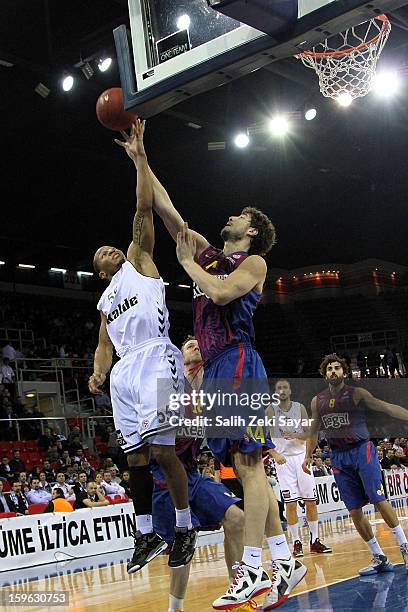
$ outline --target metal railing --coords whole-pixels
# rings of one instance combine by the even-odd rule
[[[22,351],[25,344],[34,344],[34,332],[31,330],[16,328],[2,327],[0,330],[0,342],[12,342],[18,345],[19,350]]]

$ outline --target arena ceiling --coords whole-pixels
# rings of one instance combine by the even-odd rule
[[[151,163],[189,223],[217,243],[218,232],[228,215],[239,211],[244,203],[256,204],[270,214],[279,232],[279,242],[269,257],[271,266],[287,269],[325,261],[350,262],[372,256],[408,265],[407,230],[408,68],[407,61],[408,11],[407,6],[392,15],[393,28],[381,65],[397,67],[402,82],[399,94],[386,102],[371,95],[346,110],[320,96],[315,75],[291,58],[274,64],[229,85],[194,98],[148,121],[146,144]],[[119,0],[71,0],[67,3],[42,0],[2,0],[0,7],[0,107],[2,127],[2,221],[0,225],[0,259],[14,263],[22,262],[79,269],[89,265],[95,248],[103,242],[125,247],[130,237],[135,182],[130,162],[113,142],[114,135],[97,124],[94,110],[96,98],[103,89],[120,84],[116,65],[103,75],[97,71],[89,82],[79,73],[76,86],[69,94],[63,93],[58,85],[62,74],[85,57],[113,52],[112,28],[127,21],[127,2]],[[238,129],[261,124],[275,111],[290,112],[295,118],[290,136],[279,142],[263,131],[253,138],[253,146],[242,151],[228,145]],[[172,243],[161,228],[157,232],[157,259],[164,277],[180,278]],[[304,106],[315,105],[319,114],[312,123],[302,120]],[[52,91],[45,100],[35,93],[34,88],[41,81]],[[208,142],[228,142],[225,150],[208,151]],[[203,127],[195,130],[188,126],[189,121]]]

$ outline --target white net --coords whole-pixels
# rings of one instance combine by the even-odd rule
[[[351,96],[352,99],[364,96],[369,92],[372,86],[378,59],[388,38],[391,28],[391,24],[385,15],[379,15],[367,22],[357,25],[340,34],[331,37],[310,50],[295,56],[301,59],[304,65],[314,69],[318,76],[321,93],[326,97],[337,99],[344,95]]]

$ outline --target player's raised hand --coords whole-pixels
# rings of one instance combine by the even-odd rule
[[[186,263],[193,262],[196,251],[196,240],[192,232],[189,231],[187,223],[184,223],[181,231],[177,235],[177,240],[176,253],[179,263],[184,266]]]
[[[145,129],[145,121],[137,118],[132,125],[130,135],[128,135],[125,131],[121,131],[124,141],[118,140],[120,139],[115,139],[115,143],[124,148],[129,157],[134,161],[137,161],[137,158],[145,154],[143,140]]]
[[[302,468],[305,473],[311,475],[312,473],[311,468],[312,462],[312,458],[310,457],[305,457],[305,459],[302,464]]]
[[[94,394],[103,394],[103,391],[99,388],[104,384],[106,377],[106,376],[100,373],[96,373],[94,372],[90,377],[88,381],[88,387],[90,392]]]

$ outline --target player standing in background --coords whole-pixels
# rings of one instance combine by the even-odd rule
[[[176,437],[176,453],[187,471],[189,487],[189,498],[193,525],[198,529],[216,529],[222,524],[224,531],[224,543],[225,559],[229,577],[233,578],[233,565],[242,554],[244,514],[236,505],[240,500],[229,492],[224,485],[216,483],[212,478],[202,476],[198,470],[197,457],[205,433],[201,431],[201,437],[197,438],[197,426],[185,426],[181,428],[183,437]],[[153,495],[153,524],[156,531],[170,546],[173,540],[174,522],[174,509],[163,474],[156,462],[152,463],[152,471],[155,484]],[[203,364],[197,340],[190,335],[184,342],[181,348],[184,360],[185,392],[197,391],[201,388],[203,377]],[[184,612],[184,599],[187,588],[191,563],[179,569],[171,569],[169,604],[168,612]],[[201,407],[192,403],[185,408],[185,418],[193,418],[201,413]],[[237,612],[250,612],[257,609],[256,602],[248,602],[236,608]]]
[[[239,392],[244,380],[248,385],[252,381],[258,393],[269,392],[266,372],[258,353],[253,349],[254,331],[252,316],[260,300],[267,270],[263,257],[272,247],[276,239],[275,229],[268,217],[256,208],[246,207],[238,216],[231,216],[220,234],[225,244],[223,249],[214,248],[200,233],[189,230],[163,187],[152,173],[154,189],[154,208],[164,222],[173,239],[177,241],[177,254],[179,261],[194,283],[193,307],[194,315],[194,330],[204,362],[204,389],[209,389],[213,380],[234,380],[234,392]],[[246,436],[239,440],[220,438],[207,440],[211,450],[224,466],[233,463],[235,471],[243,486],[245,501],[245,522],[244,551],[235,576],[227,592],[212,604],[216,610],[240,605],[271,589],[269,597],[271,607],[276,607],[285,601],[294,587],[303,577],[307,570],[302,564],[292,558],[281,526],[278,506],[272,490],[266,479],[262,458],[262,443]],[[269,534],[267,538],[273,561],[272,581],[263,568],[261,556],[264,533]]]
[[[408,422],[408,409],[377,399],[366,389],[346,385],[344,381],[348,374],[348,367],[346,361],[334,353],[325,356],[320,365],[319,371],[328,383],[328,388],[313,398],[311,436],[307,441],[307,448],[303,469],[309,474],[312,461],[312,454],[317,444],[320,427],[324,431],[326,439],[331,449],[331,460],[335,479],[341,496],[350,514],[357,531],[373,553],[372,564],[358,571],[361,576],[393,571],[393,566],[389,561],[378,543],[368,519],[364,515],[362,509],[368,502],[375,504],[382,517],[393,533],[399,545],[405,566],[408,572],[408,542],[394,510],[384,495],[380,465],[376,449],[371,441],[366,422],[365,409],[381,412],[394,419]]]
[[[128,568],[129,573],[134,573],[167,548],[167,544],[153,531],[152,518],[153,480],[149,465],[151,448],[165,475],[176,510],[176,522],[174,542],[169,559],[170,567],[181,567],[190,561],[194,553],[196,533],[192,526],[186,473],[175,452],[175,430],[165,418],[170,395],[183,390],[183,365],[181,353],[171,342],[168,334],[169,326],[164,284],[153,261],[154,233],[152,208],[153,194],[152,182],[143,145],[144,122],[137,120],[125,142],[120,143],[137,166],[136,212],[133,223],[133,238],[126,257],[121,250],[108,246],[102,246],[95,253],[94,266],[100,278],[109,282],[98,303],[101,316],[98,347],[95,352],[93,373],[89,380],[89,390],[94,393],[101,393],[100,389],[112,364],[113,346],[120,359],[112,370],[110,380],[113,415],[119,443],[127,457],[130,475],[130,485],[136,518],[135,551]]]
[[[293,421],[308,420],[308,415],[304,406],[298,402],[291,401],[291,388],[288,380],[284,379],[276,381],[275,391],[279,396],[279,405],[271,404],[266,411],[267,416],[275,419],[275,426],[272,434],[275,448],[269,452],[275,461],[277,475],[283,500],[285,504],[288,527],[294,544],[293,557],[303,557],[303,549],[299,534],[299,527],[297,511],[297,501],[304,500],[306,508],[306,516],[310,532],[310,552],[315,553],[329,553],[333,550],[324,545],[318,538],[318,518],[314,476],[303,471],[302,467],[305,457],[308,432],[300,425],[296,427],[288,424]]]

